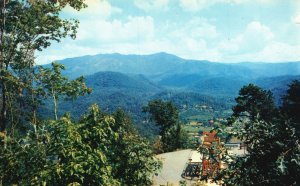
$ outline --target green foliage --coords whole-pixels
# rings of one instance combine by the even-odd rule
[[[286,95],[283,98],[283,102],[282,111],[290,118],[295,122],[300,123],[300,113],[299,115],[300,109],[300,81],[296,80],[289,85],[289,88]]]
[[[193,147],[192,145],[192,141],[190,138],[190,137],[186,131],[185,131],[180,123],[176,123],[178,124],[173,126],[169,129],[168,129],[164,135],[164,138],[163,137],[161,138],[162,142],[163,149],[161,149],[165,152],[173,151],[179,149],[185,149]],[[164,139],[164,141],[162,140]]]
[[[297,136],[300,136],[300,129],[299,131],[300,125],[300,85],[300,81],[296,80],[289,85],[289,88],[286,94],[283,98],[283,104],[281,109],[281,113],[288,119],[289,119],[294,128],[299,130],[295,130]]]
[[[52,65],[52,69],[48,68],[45,68],[41,66],[39,67],[39,71],[37,75],[37,82],[42,95],[46,98],[50,97],[51,98],[53,99],[54,107],[54,116],[57,121],[58,116],[57,113],[57,105],[60,97],[64,96],[64,97],[73,99],[73,100],[79,96],[82,96],[86,94],[86,93],[90,94],[92,90],[86,86],[85,82],[83,77],[80,77],[74,80],[68,80],[68,78],[63,76],[61,71],[65,69],[66,68],[62,65],[54,62],[54,63],[50,64]]]
[[[110,176],[111,172],[111,167],[110,167],[103,149],[97,146],[92,146],[93,142],[97,140],[99,144],[108,140],[103,131],[103,126],[107,126],[104,122],[100,121],[95,124],[94,129],[100,132],[97,139],[94,139],[94,131],[89,131],[88,127],[82,123],[78,124],[72,123],[69,117],[64,117],[57,121],[48,121],[45,126],[39,127],[36,132],[32,131],[18,143],[15,139],[11,140],[4,152],[1,152],[1,160],[8,162],[1,166],[1,170],[2,183],[5,185],[15,184],[28,185],[41,185],[45,184],[50,185],[66,185],[74,183],[78,183],[84,185],[110,185],[117,182]]]
[[[232,135],[240,139],[244,140],[245,144],[247,147],[247,155],[240,157],[226,157],[225,160],[228,165],[228,168],[222,171],[219,178],[223,180],[226,185],[297,185],[299,180],[300,162],[299,154],[300,154],[299,136],[296,135],[295,130],[289,122],[282,120],[271,124],[263,121],[259,121],[237,122],[234,124],[234,128],[231,132]]]
[[[171,102],[165,102],[161,100],[153,100],[148,103],[148,106],[143,108],[143,111],[146,112],[150,113],[151,117],[156,123],[160,128],[160,132],[162,148],[162,151],[166,152],[173,151],[180,148],[184,148],[187,147],[187,142],[185,141],[187,136],[186,132],[184,132],[179,121],[179,114],[177,109],[173,103]]]
[[[266,121],[271,121],[272,118],[275,113],[276,115],[276,108],[273,99],[271,91],[267,91],[262,89],[259,87],[252,84],[249,84],[249,85],[242,87],[240,91],[239,92],[239,96],[235,99],[237,104],[233,108],[233,116],[237,117],[238,116],[245,116],[249,115],[249,120],[250,118],[253,122],[257,117],[261,118]]]
[[[105,112],[113,112],[119,108],[123,108],[128,114],[129,112],[135,124],[135,126],[142,135],[150,139],[155,137],[159,131],[157,126],[152,122],[145,124],[140,124],[144,121],[145,115],[140,109],[145,105],[147,105],[148,101],[155,99],[161,99],[164,101],[172,101],[177,108],[180,115],[180,119],[186,123],[184,120],[190,116],[199,115],[206,121],[214,116],[219,117],[228,117],[231,113],[225,115],[226,109],[231,109],[231,107],[233,100],[223,99],[215,99],[210,96],[206,96],[200,93],[176,91],[163,91],[163,89],[150,81],[143,76],[139,75],[130,75],[114,72],[98,72],[98,73],[85,77],[86,86],[93,88],[93,92],[89,95],[80,97],[73,102],[65,101],[60,101],[59,106],[58,115],[68,111],[70,111],[75,119],[79,118],[90,105],[94,103],[98,103]],[[53,116],[48,113],[52,113],[51,110],[53,104],[49,103],[38,111],[45,118]],[[206,105],[210,108],[212,107],[213,111],[207,110],[207,112],[198,106]],[[67,68],[62,74],[70,73],[69,69],[73,68],[66,64]],[[74,105],[79,105],[75,107]],[[78,65],[73,63],[71,64]]]
[[[69,115],[67,115],[56,121],[45,121],[45,123],[34,129],[29,131],[25,137],[5,139],[7,147],[0,150],[0,173],[1,183],[5,185],[10,185],[14,184],[23,185],[68,185],[72,184],[85,185],[151,185],[151,176],[160,168],[160,164],[154,157],[151,149],[148,143],[136,134],[132,133],[126,125],[133,125],[129,122],[125,122],[128,118],[119,112],[114,115],[108,115],[101,113],[97,106],[93,105],[88,113],[77,123],[72,122]]]
[[[112,128],[119,136],[118,140],[113,143],[110,149],[111,150],[110,155],[111,162],[113,162],[112,167],[113,176],[121,182],[121,185],[129,185],[127,186],[136,185],[136,186],[143,185],[151,185],[151,175],[158,170],[161,166],[160,162],[156,160],[148,142],[144,139],[139,136],[133,126],[131,119],[127,116],[123,110],[118,109],[113,115],[115,122]]]
[[[121,185],[135,186],[144,185],[152,185],[152,177],[153,173],[157,171],[161,167],[161,163],[159,162],[153,157],[154,155],[147,141],[136,135],[128,135],[121,139],[121,141],[117,148],[113,148],[114,154],[111,159],[115,160],[113,166],[113,174],[115,178],[119,180],[122,184]]]
[[[56,63],[52,63],[52,69],[42,67],[38,68],[34,67],[34,52],[48,47],[54,41],[58,42],[63,38],[68,36],[75,38],[78,21],[62,19],[59,15],[63,8],[70,7],[79,10],[85,6],[82,0],[12,0],[1,3],[0,37],[0,86],[1,93],[0,152],[0,185],[151,185],[151,176],[160,168],[160,164],[154,157],[148,142],[136,134],[128,117],[120,111],[114,115],[103,114],[97,106],[93,105],[88,113],[77,122],[73,122],[68,114],[58,120],[57,105],[59,98],[73,99],[92,91],[85,85],[83,76],[71,81],[60,73],[65,67]],[[44,98],[53,99],[55,120],[37,122],[37,110]],[[9,135],[5,135],[10,123],[12,132],[15,125],[25,124],[30,125],[32,129],[20,131],[20,137],[13,132]],[[25,114],[21,116],[20,111]]]
[[[177,124],[179,116],[178,111],[174,104],[171,103],[173,102],[165,102],[161,100],[153,100],[148,103],[148,106],[143,108],[144,112],[148,112],[151,114],[152,118],[156,123],[156,124],[160,126],[161,130],[160,135],[162,135],[169,129],[173,126]]]
[[[28,116],[34,118],[37,116],[29,116],[27,108],[35,113],[37,103],[34,97],[35,92],[32,88],[34,78],[32,74],[34,70],[34,53],[37,49],[40,51],[50,46],[53,41],[59,42],[62,38],[69,36],[75,38],[78,21],[70,19],[62,19],[59,15],[62,9],[68,6],[78,10],[86,6],[82,0],[60,0],[56,1],[44,0],[9,0],[1,3],[0,20],[0,73],[1,105],[0,130],[5,132],[9,126],[10,130],[14,130],[15,126],[28,120]],[[29,95],[33,99],[28,99]],[[13,113],[23,113],[18,115]],[[34,119],[31,119],[35,124]]]
[[[243,141],[247,148],[247,152],[245,156],[224,156],[224,160],[227,164],[229,168],[223,169],[215,179],[224,181],[224,185],[299,185],[300,160],[299,127],[299,121],[298,123],[280,115],[271,115],[273,118],[266,117],[270,120],[266,122],[263,118],[257,117],[251,120],[247,119],[243,119],[237,120],[233,123],[232,128],[227,135],[233,136]],[[256,101],[247,104],[256,111],[260,111],[265,106],[257,104],[265,101],[265,96],[261,97],[256,97]],[[287,95],[285,98],[285,102],[291,99],[288,95],[293,95],[298,91],[291,85]],[[288,113],[284,106],[281,110],[282,113]],[[238,102],[239,105],[242,102]]]

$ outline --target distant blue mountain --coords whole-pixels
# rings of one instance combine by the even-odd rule
[[[140,92],[148,92],[148,93],[161,91],[162,89],[163,88],[155,84],[150,81],[143,75],[131,75],[127,74],[127,75],[117,72],[113,72],[107,71],[105,72],[98,72],[94,74],[87,76],[86,77],[86,81],[85,81],[87,85],[93,87],[96,91],[115,90],[119,91],[120,90],[129,90]]]
[[[300,75],[300,62],[278,63],[221,63],[205,61],[183,59],[174,55],[166,53],[159,53],[148,55],[124,55],[115,53],[113,54],[100,54],[92,56],[85,56],[67,59],[58,61],[66,66],[68,70],[66,73],[71,77],[76,77],[80,75],[90,75],[100,71],[110,71],[119,72],[127,74],[142,74],[154,81],[158,81],[167,82],[168,85],[172,85],[171,80],[176,76],[184,76],[189,81],[192,76],[197,77],[216,77],[233,76],[239,78],[246,78],[271,77],[289,75]],[[178,83],[176,77],[176,78],[175,84]]]
[[[174,55],[163,52],[149,55],[124,55],[116,53],[112,54],[100,54],[92,56],[85,56],[65,59],[58,62],[65,65],[67,69],[66,73],[69,77],[74,78],[84,74],[86,76],[91,75],[87,80],[88,84],[92,85],[95,91],[102,90],[118,90],[124,93],[128,89],[137,91],[142,90],[145,92],[153,92],[154,89],[168,89],[186,92],[196,92],[205,95],[216,97],[224,96],[235,97],[242,86],[250,83],[254,83],[265,88],[273,91],[277,102],[286,90],[288,83],[295,79],[299,78],[300,72],[300,62],[272,63],[254,63],[250,62],[242,63],[223,63],[195,60],[189,60],[178,57]]]
[[[115,53],[116,54],[102,54],[91,56],[85,56],[67,59],[58,61],[66,66],[65,75],[73,78],[84,75],[86,79],[87,86],[93,88],[93,94],[78,98],[75,102],[65,102],[60,105],[62,113],[70,110],[75,117],[79,117],[91,104],[96,103],[106,112],[111,112],[119,108],[125,109],[133,118],[138,123],[137,128],[146,136],[155,133],[156,129],[154,125],[146,126],[141,124],[144,117],[141,111],[142,107],[146,105],[149,100],[156,99],[160,99],[173,101],[187,115],[193,114],[194,110],[197,105],[207,105],[217,111],[230,109],[234,103],[234,99],[242,86],[252,83],[272,91],[275,97],[276,103],[281,104],[281,98],[285,93],[290,83],[295,79],[300,79],[300,62],[280,63],[273,64],[267,63],[236,63],[228,64],[205,61],[188,60],[166,53],[160,53],[149,55],[123,55]],[[43,111],[47,116],[47,106]]]
[[[282,76],[263,78],[258,78],[254,83],[263,88],[267,90],[271,90],[274,96],[275,100],[275,101],[279,106],[282,102],[282,99],[281,99],[285,94],[288,88],[288,85],[294,80],[299,80],[300,82],[300,75],[296,76],[292,76],[286,75],[288,76]]]
[[[265,77],[283,76],[288,75],[288,76],[295,75],[300,75],[300,63],[299,61],[297,62],[293,62],[273,63],[255,63],[251,62],[234,64],[237,66],[247,68],[253,72],[256,76],[257,78],[258,76]]]

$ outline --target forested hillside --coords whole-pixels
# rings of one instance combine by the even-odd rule
[[[281,103],[281,98],[287,89],[287,86],[292,80],[300,78],[300,62],[271,64],[272,63],[236,63],[228,64],[204,61],[188,60],[166,53],[160,53],[149,55],[125,55],[114,53],[116,54],[101,54],[93,56],[85,56],[61,60],[60,63],[66,65],[66,70],[62,73],[72,78],[77,77],[81,75],[85,75],[87,86],[92,88],[93,92],[89,95],[78,99],[72,102],[65,102],[60,104],[62,114],[66,111],[71,111],[76,119],[93,103],[98,103],[103,110],[110,113],[118,108],[124,108],[133,118],[141,133],[150,133],[147,126],[140,124],[144,117],[140,109],[150,100],[155,99],[171,100],[183,112],[182,119],[195,113],[200,113],[195,110],[195,105],[207,105],[217,111],[223,112],[231,108],[240,88],[246,84],[253,83],[272,91],[277,104]],[[46,106],[40,111],[45,117],[49,112]]]
[[[289,82],[294,79],[298,79],[300,72],[300,62],[280,63],[221,63],[205,61],[190,60],[184,59],[168,53],[159,53],[148,55],[124,55],[116,53],[114,54],[102,54],[91,56],[85,56],[67,59],[58,61],[66,66],[66,71],[63,73],[72,78],[82,75],[90,75],[99,72],[111,71],[112,72],[119,72],[126,75],[142,75],[156,86],[167,89],[174,89],[187,92],[195,92],[206,95],[215,96],[229,96],[233,97],[237,95],[240,87],[245,84],[254,83],[264,88],[274,90],[275,98],[278,99],[282,93],[281,89]]]
[[[281,104],[281,98],[287,90],[287,86],[292,80],[300,78],[300,62],[271,64],[269,63],[246,63],[228,64],[204,61],[186,60],[170,54],[164,53],[158,53],[150,55],[132,55],[110,54],[101,54],[93,56],[85,56],[66,59],[59,62],[67,66],[62,73],[72,78],[85,75],[86,85],[94,90],[91,94],[73,101],[60,103],[60,115],[67,111],[71,112],[76,119],[93,103],[97,103],[106,112],[112,112],[119,108],[124,108],[127,113],[129,113],[134,120],[139,131],[147,136],[151,136],[156,133],[157,129],[151,124],[141,124],[145,117],[142,112],[142,108],[149,101],[153,99],[161,99],[174,102],[181,112],[181,119],[185,120],[189,117],[203,113],[198,111],[196,107],[201,105],[210,107],[219,114],[223,112],[228,114],[234,102],[234,97],[238,95],[239,89],[246,84],[253,83],[264,88],[272,91],[275,99],[276,104]],[[40,113],[46,118],[49,114],[49,108],[50,103],[40,109]],[[226,116],[226,114],[221,114],[221,116]]]
[[[264,88],[272,91],[276,102],[279,106],[281,102],[281,97],[285,94],[288,84],[295,79],[299,79],[300,76],[290,76],[260,77],[256,78],[228,76],[213,77],[190,74],[173,75],[163,80],[157,82],[152,79],[146,74],[126,74],[118,72],[104,71],[100,71],[96,73],[85,77],[85,81],[88,87],[93,89],[92,93],[73,101],[64,101],[59,103],[60,111],[59,116],[66,112],[71,112],[74,118],[79,118],[91,104],[95,103],[99,104],[103,111],[108,112],[112,112],[119,108],[123,108],[131,116],[135,122],[137,127],[141,133],[147,136],[153,136],[157,130],[152,124],[141,124],[145,118],[141,108],[146,105],[149,100],[156,99],[160,99],[173,102],[179,109],[181,114],[181,119],[185,120],[189,117],[203,113],[198,111],[196,107],[203,106],[208,106],[218,113],[215,117],[220,116],[229,116],[230,112],[227,111],[231,109],[234,102],[234,98],[238,93],[239,89],[245,84],[254,83]],[[49,113],[51,113],[52,102],[50,100],[46,105],[42,106],[39,112],[45,117],[49,117]],[[71,71],[67,69],[63,73],[69,74]],[[228,114],[219,114],[223,112]]]
[[[28,0],[21,1],[17,0],[1,1],[0,8],[0,89],[0,185],[101,185],[105,186],[118,185],[152,185],[152,176],[161,168],[161,162],[154,157],[154,152],[148,140],[141,136],[134,127],[131,119],[121,108],[112,113],[103,112],[94,102],[89,105],[79,119],[74,120],[68,111],[73,111],[74,105],[60,113],[64,101],[74,101],[79,97],[92,93],[81,75],[71,79],[63,75],[64,65],[54,62],[46,66],[36,66],[36,59],[34,55],[35,51],[41,51],[56,42],[60,42],[64,38],[69,37],[75,39],[79,22],[74,19],[63,18],[59,15],[66,8],[77,11],[87,6],[83,0],[42,1]],[[160,89],[150,83],[142,77],[130,77],[114,74],[116,82],[109,77],[109,73],[104,73],[99,80],[100,87],[129,87],[136,91],[145,88],[145,91],[156,91]],[[119,80],[124,80],[126,86]]]
[[[155,185],[154,176],[158,176],[171,185],[160,172],[163,165],[173,169],[176,162],[171,165],[158,158],[158,154],[190,149],[197,151],[197,158],[194,163],[192,155],[181,162],[186,162],[175,175],[183,179],[190,175],[189,184],[194,180],[196,185],[214,182],[225,185],[257,185],[268,186],[279,185],[298,186],[300,178],[300,133],[299,129],[300,119],[300,66],[297,41],[297,30],[300,17],[289,14],[281,14],[284,26],[271,29],[272,23],[254,13],[241,16],[243,22],[236,23],[240,18],[230,21],[222,19],[233,17],[228,14],[220,16],[219,7],[229,12],[240,13],[227,9],[251,2],[215,1],[179,1],[132,1],[84,0],[1,0],[0,7],[0,186],[18,185],[57,186],[146,186]],[[229,59],[236,62],[245,59],[269,59],[278,63],[228,63]],[[160,51],[171,51],[181,56],[189,56],[195,59],[220,59],[221,63],[207,60],[191,60]],[[263,6],[255,7],[262,1],[252,1],[251,6],[263,10]],[[295,9],[292,2],[279,8]],[[123,51],[126,55],[118,53],[102,54],[96,53]],[[186,180],[177,180],[175,184],[186,185]],[[291,19],[296,26],[286,23],[286,19]],[[285,34],[296,36],[292,38],[285,38]],[[83,19],[83,29],[78,28]],[[232,148],[243,153],[233,153]],[[284,62],[285,57],[293,62]],[[76,54],[80,56],[65,59]],[[63,60],[51,61],[58,58]]]

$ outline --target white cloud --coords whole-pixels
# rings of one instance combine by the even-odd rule
[[[277,42],[273,42],[268,45],[262,50],[258,52],[253,53],[249,53],[238,55],[227,56],[225,57],[225,61],[236,62],[246,61],[257,62],[275,62],[273,63],[280,62],[295,61],[299,61],[300,59],[298,54],[300,50],[300,45],[290,45],[285,43]]]
[[[170,28],[171,32],[170,32],[168,37],[172,38],[173,39],[178,39],[178,38],[182,39],[190,37],[196,39],[202,39],[207,40],[216,39],[219,35],[219,33],[217,31],[216,26],[210,23],[207,19],[203,18],[194,18],[189,21],[183,26],[176,25],[172,25],[172,26],[177,28],[178,29]]]
[[[273,40],[274,36],[274,35],[270,29],[266,26],[257,21],[253,21],[247,25],[245,31],[234,38],[232,39],[227,39],[219,43],[219,48],[225,52],[233,53],[237,53],[256,52],[262,50],[267,44]]]
[[[134,3],[135,6],[143,10],[147,11],[155,9],[163,9],[168,7],[169,1],[170,0],[135,0]]]
[[[300,1],[297,1],[293,2],[296,10],[298,12],[300,12]]]
[[[99,53],[98,49],[90,46],[83,46],[79,44],[77,44],[72,40],[68,39],[64,41],[63,40],[63,45],[61,48],[61,43],[55,43],[43,51],[41,52],[36,52],[36,56],[37,58],[36,60],[37,64],[46,64],[52,62],[56,60],[61,60],[67,58],[75,57],[79,56],[96,54]],[[57,48],[60,47],[58,51]]]
[[[300,13],[297,14],[297,15],[292,18],[293,23],[298,24],[300,24]]]
[[[217,37],[218,35],[218,33],[215,25],[211,24],[207,19],[201,18],[195,18],[190,21],[189,21],[187,25],[189,25],[187,29],[189,29],[192,37],[199,38],[206,38],[213,39]]]
[[[132,53],[136,53],[140,50],[141,46],[150,41],[153,40],[155,29],[153,18],[149,16],[143,17],[133,17],[129,16],[126,21],[116,20],[109,21],[107,20],[83,20],[78,31],[77,38],[75,41],[70,39],[66,39],[62,41],[62,45],[58,44],[55,44],[47,49],[41,53],[37,53],[38,58],[37,61],[40,64],[48,63],[54,60],[83,55],[88,55],[100,53],[115,52],[126,53],[130,52]],[[57,51],[57,47],[62,48]]]
[[[169,28],[162,28],[165,30],[169,30],[168,34],[164,38],[164,45],[165,49],[161,50],[168,52],[173,53],[182,57],[193,59],[205,59],[215,61],[220,60],[220,54],[216,48],[211,48],[212,42],[216,42],[219,36],[215,25],[214,25],[208,20],[204,18],[194,18],[184,24],[184,26],[175,24],[165,26]]]
[[[88,20],[82,21],[78,34],[78,40],[85,40],[89,39],[93,41],[93,43],[98,42],[122,42],[137,39],[143,40],[152,37],[154,33],[155,28],[153,18],[149,16],[143,17],[134,17],[128,16],[127,21],[115,20],[110,21],[104,20]]]
[[[117,52],[127,54],[147,54],[164,51],[186,58],[195,59],[204,59],[214,61],[227,61],[231,62],[244,61],[291,61],[300,59],[298,54],[300,50],[299,42],[300,36],[295,34],[300,25],[295,25],[294,23],[300,23],[300,3],[295,3],[299,7],[294,13],[295,17],[289,18],[293,23],[286,22],[286,28],[283,28],[284,23],[278,22],[281,28],[271,29],[272,23],[266,22],[269,20],[262,20],[250,22],[242,28],[243,22],[238,22],[237,30],[233,32],[240,32],[230,38],[223,38],[224,35],[228,36],[228,33],[222,33],[222,26],[218,17],[211,18],[197,17],[193,17],[194,13],[190,15],[177,7],[178,17],[161,17],[157,19],[157,12],[150,12],[154,10],[162,11],[167,10],[172,10],[176,5],[169,6],[171,0],[139,0],[131,1],[131,6],[135,6],[145,11],[142,16],[131,10],[123,10],[110,4],[108,0],[87,0],[89,8],[79,12],[72,11],[68,9],[65,12],[71,16],[80,20],[80,25],[77,36],[75,41],[67,39],[63,40],[61,44],[52,46],[42,53],[38,53],[39,57],[39,63],[51,62],[52,60],[84,55],[102,53],[110,53]],[[182,7],[187,11],[198,11],[213,6],[218,3],[226,4],[260,3],[260,5],[277,2],[269,0],[176,0],[181,3],[177,5]],[[292,43],[285,38],[292,38]],[[182,20],[180,14],[185,14]],[[288,32],[295,29],[295,32]]]
[[[232,39],[228,39],[221,41],[218,45],[218,49],[224,53],[229,53],[229,54],[237,52],[239,48],[239,41],[240,41],[239,37]]]
[[[180,2],[181,8],[182,6],[185,10],[192,11],[197,11],[202,9],[208,7],[217,3],[217,1],[207,0],[180,0]]]
[[[207,59],[216,61],[219,57],[219,53],[214,49],[209,49],[206,40],[216,39],[219,36],[215,26],[208,21],[207,19],[199,18],[192,19],[179,29],[173,30],[174,28],[179,28],[179,25],[165,25],[169,28],[164,28],[160,29],[169,34],[163,33],[162,37],[158,37],[153,18],[149,16],[142,17],[128,17],[127,21],[114,20],[110,21],[104,20],[82,22],[78,35],[78,41],[92,40],[93,43],[99,43],[97,47],[99,49],[101,48],[100,52],[118,52],[127,54],[130,53],[135,53],[146,54],[163,51],[176,54],[183,57]],[[90,29],[83,29],[88,28]]]
[[[217,4],[221,3],[236,4],[246,3],[250,1],[251,0],[180,0],[180,4],[183,9],[190,11],[196,11],[204,9],[214,5]],[[256,0],[259,1],[263,1],[261,0]]]
[[[256,59],[257,57],[256,61],[267,61],[276,62],[291,61],[295,61],[299,60],[299,57],[300,45],[290,45],[285,43],[275,42],[274,42],[269,45],[265,47],[262,51],[255,55],[254,57],[257,56]]]
[[[245,32],[240,37],[240,47],[244,48],[247,51],[251,51],[251,49],[255,49],[258,50],[262,48],[270,41],[274,38],[274,35],[268,27],[260,23],[255,21],[248,24]]]
[[[180,55],[186,58],[199,59],[204,60],[217,61],[221,60],[221,55],[217,49],[213,48],[207,46],[207,42],[204,40],[198,40],[191,38],[186,38],[186,39],[181,41],[181,45],[179,46],[183,46],[188,50],[182,51],[183,52],[177,51],[182,54]]]
[[[69,7],[65,8],[64,12],[69,14],[78,18],[82,18],[95,19],[95,18],[100,19],[105,19],[109,18],[112,14],[117,13],[121,13],[122,11],[120,8],[112,6],[107,0],[85,0],[85,2],[88,6],[88,7],[83,9],[80,11],[79,12]]]
[[[269,4],[278,2],[278,0],[180,0],[180,6],[186,10],[189,11],[197,11],[213,6],[213,5],[222,3],[223,4],[238,4],[253,3],[257,3],[263,5],[269,5]]]

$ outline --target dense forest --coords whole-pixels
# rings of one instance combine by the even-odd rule
[[[78,21],[63,19],[58,15],[64,7],[68,6],[78,10],[86,6],[81,0],[39,1],[23,1],[13,0],[11,1],[1,1],[0,74],[1,104],[0,143],[0,185],[151,185],[151,177],[161,166],[159,161],[155,159],[149,142],[140,136],[132,125],[131,119],[121,110],[108,114],[101,111],[97,105],[91,105],[78,120],[72,120],[70,114],[59,115],[59,106],[60,100],[73,100],[92,91],[86,84],[82,76],[71,80],[62,75],[63,65],[53,62],[50,68],[35,66],[34,52],[43,50],[49,46],[55,41],[59,42],[62,38],[67,37],[75,38]],[[51,102],[51,113],[48,119],[42,117],[38,111],[41,105]]]
[[[239,96],[235,99],[237,104],[233,107],[233,113],[228,123],[231,129],[219,128],[219,135],[230,137],[236,137],[244,141],[248,153],[244,156],[239,156],[225,155],[224,160],[229,166],[225,169],[221,170],[214,179],[220,181],[225,185],[299,185],[299,176],[300,168],[299,159],[300,147],[299,140],[300,134],[299,121],[300,102],[299,98],[300,92],[300,82],[296,80],[291,83],[286,94],[282,99],[283,103],[281,107],[276,107],[271,92],[252,84],[242,87],[239,92]]]
[[[296,66],[300,63],[287,63],[290,71],[282,70],[282,64],[272,64],[273,72],[265,65],[254,66],[250,64],[226,65],[201,61],[191,61],[186,64],[184,59],[164,53],[143,57],[134,55],[123,56],[118,54],[104,56],[99,64],[103,70],[99,71],[91,65],[84,69],[79,68],[82,73],[76,72],[77,66],[89,62],[91,56],[76,58],[78,64],[74,65],[74,58],[41,66],[36,65],[35,52],[44,50],[54,42],[58,42],[67,37],[75,39],[79,24],[77,20],[61,18],[60,13],[66,6],[79,11],[87,6],[82,0],[11,0],[1,2],[0,49],[0,147],[0,185],[152,185],[152,178],[162,167],[162,162],[155,158],[155,154],[197,147],[190,139],[188,132],[183,128],[191,117],[209,112],[216,118],[221,118],[225,121],[213,127],[225,142],[233,136],[243,141],[247,147],[248,154],[242,157],[227,155],[223,157],[229,168],[218,172],[213,181],[228,185],[299,185],[300,175],[300,117],[300,86],[299,77]],[[127,61],[127,65],[103,65],[103,60],[107,64],[107,58],[119,63]],[[98,60],[95,55],[93,63]]]

